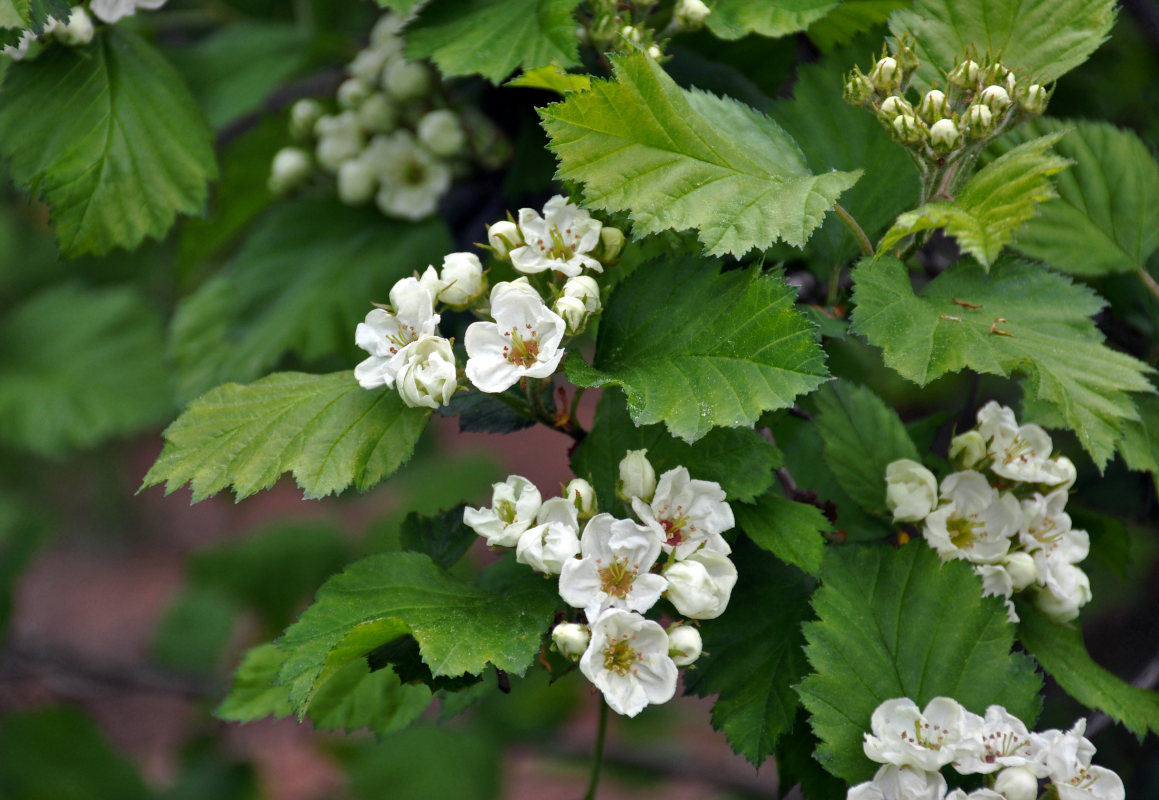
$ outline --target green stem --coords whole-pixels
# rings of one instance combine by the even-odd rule
[[[872,244],[865,232],[853,217],[840,205],[840,204],[834,203],[834,210],[843,223],[847,226],[859,243],[863,255],[868,257],[874,255],[874,249]]]
[[[608,706],[601,693],[599,705],[599,719],[592,768],[588,788],[583,800],[595,800],[600,778],[608,719]]]
[[[1142,282],[1154,297],[1159,301],[1159,283],[1150,274],[1146,269],[1140,268],[1137,272]]]

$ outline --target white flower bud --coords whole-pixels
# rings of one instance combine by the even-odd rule
[[[997,85],[988,85],[981,93],[979,97],[979,101],[988,106],[993,113],[1001,113],[1010,106],[1011,102],[1009,95],[1004,87]]]
[[[565,284],[562,291],[562,295],[580,300],[588,311],[593,313],[601,309],[600,292],[597,282],[589,276],[580,275],[569,279]]]
[[[1038,84],[1033,84],[1028,89],[1025,97],[1022,102],[1023,107],[1030,113],[1035,114],[1041,114],[1045,111],[1049,101],[1051,93],[1044,87]]]
[[[898,116],[903,114],[914,115],[914,110],[911,104],[899,96],[892,95],[883,100],[879,111],[891,121]]]
[[[651,502],[657,483],[655,471],[648,459],[646,449],[628,451],[619,464],[619,480],[617,486],[617,495],[628,503],[633,498],[639,498],[646,503]]]
[[[977,138],[981,138],[989,133],[993,122],[993,114],[988,106],[977,103],[968,107],[963,119],[971,136]]]
[[[590,312],[587,309],[583,301],[577,298],[565,296],[560,296],[554,303],[553,310],[566,321],[569,334],[575,335],[583,331],[586,326],[586,322]]]
[[[585,652],[590,641],[590,633],[587,627],[581,624],[564,622],[556,625],[552,632],[552,639],[558,652],[569,659],[576,660]]]
[[[1011,579],[1014,591],[1021,591],[1036,581],[1038,577],[1038,569],[1034,559],[1027,551],[1017,551],[1008,554],[1001,562]]]
[[[967,60],[957,65],[947,76],[949,83],[960,88],[970,88],[976,86],[978,81],[980,68],[978,64],[972,60]]]
[[[937,479],[929,470],[919,463],[908,459],[902,459],[890,463],[886,470],[886,503],[893,515],[894,521],[921,521],[938,505]]]
[[[1060,456],[1045,464],[1046,470],[1053,477],[1049,484],[1060,489],[1068,489],[1075,483],[1077,476],[1077,470],[1073,462],[1065,456]]]
[[[342,82],[337,91],[337,100],[340,106],[347,109],[355,109],[372,95],[374,88],[371,84],[357,77],[352,77]]]
[[[417,130],[418,138],[429,150],[439,156],[448,157],[460,154],[466,143],[466,135],[456,114],[448,109],[439,109],[427,113],[418,123]]]
[[[424,272],[418,278],[419,286],[426,290],[434,303],[440,300],[440,295],[446,287],[446,283],[440,278],[438,272],[432,265],[428,265]]]
[[[663,56],[663,52],[658,45],[652,44],[647,48],[646,52],[649,57],[655,60],[659,59]]]
[[[490,226],[488,230],[488,242],[495,252],[496,256],[502,260],[507,260],[509,251],[525,244],[519,228],[517,224],[508,220],[503,220]]]
[[[581,518],[591,517],[598,513],[598,508],[594,488],[587,480],[580,478],[575,478],[565,487],[565,497],[575,505]]]
[[[664,576],[668,582],[665,596],[682,615],[696,619],[712,619],[718,617],[726,608],[737,579],[737,570],[729,558],[721,553],[703,549],[694,552],[685,559],[672,563],[665,569]]]
[[[341,202],[350,206],[358,206],[368,203],[374,196],[378,187],[378,179],[374,170],[364,159],[354,158],[341,163],[337,173],[337,193]]]
[[[56,28],[52,33],[57,40],[68,46],[82,46],[87,44],[92,40],[94,33],[94,26],[92,20],[82,6],[75,6],[71,11],[67,23]]]
[[[455,358],[449,341],[436,335],[422,338],[407,347],[410,352],[409,359],[396,376],[396,387],[401,398],[407,406],[435,408],[448,404],[457,386],[457,372]]]
[[[1014,96],[1016,87],[1016,79],[1014,73],[1011,71],[1006,74],[1004,82],[1004,85],[1009,95]]]
[[[365,131],[369,133],[390,133],[398,127],[398,109],[383,92],[374,92],[357,108],[356,115],[358,124]]]
[[[957,127],[951,119],[943,118],[934,123],[930,128],[929,135],[931,145],[937,150],[946,151],[952,150],[957,145],[959,138],[959,132]]]
[[[397,60],[390,63],[385,67],[382,78],[382,86],[392,98],[401,101],[415,100],[427,94],[431,89],[433,80],[429,70],[426,66],[420,63]]]
[[[621,35],[626,39],[634,43],[640,43],[641,39],[641,34],[639,29],[631,25],[624,25],[620,31]]]
[[[873,96],[875,90],[872,84],[856,65],[847,77],[844,87],[844,99],[851,104],[859,106],[863,104]]]
[[[444,257],[440,277],[444,287],[438,295],[439,300],[456,309],[463,309],[485,294],[487,287],[484,278],[482,264],[477,256],[470,252],[456,252]]]
[[[1038,797],[1039,781],[1032,770],[1023,766],[1007,767],[999,772],[995,780],[994,791],[1001,795],[1007,800],[1034,800]]]
[[[316,123],[315,132],[319,139],[315,152],[319,165],[332,174],[336,174],[342,163],[358,156],[362,152],[364,144],[363,136],[353,112],[348,111],[336,116],[323,116]]]
[[[370,36],[370,42],[373,47],[380,48],[394,43],[405,24],[405,20],[403,16],[391,12],[387,12],[381,16],[372,29]]]
[[[902,114],[893,120],[892,127],[899,138],[903,141],[912,143],[920,140],[923,135],[922,126],[916,117],[906,114]]]
[[[667,630],[669,645],[669,656],[678,667],[688,666],[693,663],[700,657],[703,647],[701,635],[695,626],[678,624]]]
[[[1062,565],[1054,564],[1051,574],[1044,576],[1046,583],[1035,596],[1034,603],[1047,617],[1056,622],[1069,622],[1078,616],[1080,608],[1088,603],[1092,597],[1088,576],[1079,567],[1066,564]]]
[[[318,101],[311,98],[307,98],[295,102],[291,108],[290,113],[289,128],[292,137],[298,140],[304,140],[312,135],[319,120],[324,114],[324,109]]]
[[[314,169],[309,154],[300,148],[292,147],[285,147],[278,151],[274,158],[268,183],[269,190],[277,196],[291,191],[299,186],[308,179]]]
[[[697,30],[702,27],[704,22],[712,10],[701,0],[678,0],[674,12],[674,17],[680,27],[686,30]]]
[[[346,71],[351,75],[360,79],[373,86],[378,84],[385,64],[390,57],[398,52],[402,48],[377,48],[372,46],[360,51],[346,67]]]
[[[971,469],[987,456],[987,444],[985,439],[979,431],[971,430],[952,438],[949,448],[949,458],[959,470]]]
[[[898,78],[898,63],[893,57],[884,57],[877,62],[871,71],[868,77],[870,81],[876,89],[883,92],[888,91],[895,86],[895,78]]]
[[[946,116],[947,109],[946,96],[941,90],[933,89],[928,92],[924,96],[918,110],[921,116],[928,121],[939,120]]]
[[[600,229],[599,243],[594,254],[602,264],[614,264],[622,249],[625,239],[623,232],[619,228],[605,226]]]

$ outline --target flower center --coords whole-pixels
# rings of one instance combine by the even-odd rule
[[[505,525],[509,525],[513,523],[515,519],[516,511],[515,504],[507,500],[499,500],[493,504],[493,510],[499,518]]]
[[[950,517],[947,521],[947,530],[950,535],[950,542],[959,549],[971,549],[975,542],[982,537],[976,533],[977,529],[982,528],[983,525],[970,517],[956,516]]]
[[[626,675],[642,657],[631,647],[629,638],[626,634],[623,638],[610,644],[604,653],[604,668],[619,675]]]
[[[947,731],[943,729],[938,725],[932,725],[921,720],[914,720],[914,735],[907,735],[904,729],[901,733],[902,739],[912,745],[916,745],[926,750],[940,750],[946,738]]]
[[[1016,436],[1009,446],[1003,451],[1003,463],[1008,465],[1015,461],[1027,462],[1031,456],[1035,455],[1032,444],[1028,441],[1020,436]]]
[[[629,567],[627,558],[613,558],[611,565],[598,569],[601,581],[601,589],[608,595],[623,599],[627,596],[637,575],[637,566]]]
[[[1027,743],[1026,740],[1021,739],[1012,731],[1001,732],[995,731],[984,737],[985,756],[983,760],[987,763],[994,763],[998,757],[1011,755]]]
[[[561,233],[557,226],[552,225],[549,230],[549,241],[539,237],[535,241],[535,245],[541,254],[550,259],[566,261],[572,258],[575,254],[575,248],[580,244],[580,236],[572,234],[572,229],[568,228]]]
[[[391,342],[390,352],[393,354],[404,348],[418,339],[417,330],[414,326],[405,324],[399,321],[398,326],[398,330],[395,334],[386,336],[387,341]]]
[[[670,507],[666,506],[661,510],[658,521],[667,535],[665,544],[673,547],[677,546],[683,542],[685,527],[690,533],[696,531],[695,526],[690,525],[690,518],[688,514],[684,513],[682,505],[677,505],[674,513],[670,512]]]
[[[511,363],[519,367],[528,368],[537,364],[540,348],[536,330],[532,329],[530,323],[525,324],[526,333],[521,333],[517,327],[513,327],[510,331],[503,334],[510,341],[503,349],[504,358]]]

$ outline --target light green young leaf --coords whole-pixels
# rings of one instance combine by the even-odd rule
[[[790,500],[771,492],[763,495],[752,504],[732,504],[738,525],[754,543],[783,561],[793,565],[812,575],[819,573],[825,552],[825,542],[821,533],[833,528],[819,507]]]
[[[431,58],[445,76],[452,77],[479,73],[496,85],[518,68],[531,69],[555,63],[567,68],[578,63],[577,21],[572,14],[580,0],[432,0],[423,9],[417,21],[406,28],[407,55],[412,58]]]
[[[1115,19],[1116,0],[914,0],[912,10],[899,12],[890,18],[890,27],[895,36],[909,33],[916,39],[918,56],[923,63],[918,72],[919,83],[926,85],[934,81],[944,81],[943,75],[954,67],[955,59],[970,45],[976,47],[979,55],[1001,56],[1003,65],[1033,76],[1040,84],[1053,81],[1085,61],[1107,38]]]
[[[1142,739],[1148,732],[1159,733],[1159,693],[1133,686],[1098,665],[1090,656],[1083,642],[1081,632],[1073,627],[1053,624],[1029,604],[1019,603],[1019,640],[1062,688],[1076,700],[1089,708],[1102,711]]]
[[[594,81],[590,91],[572,93],[564,100],[539,111],[551,141],[549,148],[559,157],[558,177],[582,182],[587,205],[609,211],[629,211],[637,235],[695,228],[709,254],[743,254],[754,248],[764,249],[781,239],[801,248],[840,194],[856,182],[861,171],[810,174],[800,147],[774,121],[733,100],[679,88],[657,63],[640,52],[613,59],[614,81]]]
[[[245,655],[240,666],[235,671],[229,693],[213,713],[220,719],[233,722],[246,722],[259,720],[272,715],[276,720],[288,716],[293,712],[289,696],[291,687],[276,683],[277,676],[285,662],[287,654],[271,642],[251,649]]]
[[[878,765],[864,756],[861,745],[874,710],[884,700],[906,696],[922,707],[936,696],[952,697],[974,713],[983,714],[989,704],[1000,704],[1031,727],[1039,714],[1041,681],[1029,656],[1011,653],[1015,629],[1008,621],[1002,599],[982,596],[981,581],[964,561],[942,562],[933,550],[920,541],[901,547],[851,545],[829,551],[821,571],[822,586],[812,595],[817,621],[805,624],[806,655],[814,671],[796,687],[822,744],[814,755],[831,773],[852,783],[871,778]]]
[[[921,231],[942,227],[957,239],[960,246],[988,268],[1024,222],[1034,216],[1038,204],[1056,196],[1048,177],[1066,168],[1070,161],[1047,150],[1063,135],[1058,132],[1029,141],[1015,148],[984,167],[969,180],[954,200],[933,202],[901,215],[879,243],[878,254],[883,254],[905,237]]]
[[[506,83],[505,86],[527,88],[544,89],[556,92],[562,96],[574,91],[585,91],[591,88],[591,77],[583,73],[568,73],[558,66],[550,65],[527,70]]]
[[[83,48],[53,47],[33,62],[21,62],[10,69],[0,93],[0,154],[9,159],[12,176],[18,184],[39,194],[51,205],[62,254],[105,253],[116,247],[135,248],[147,237],[162,238],[179,214],[199,213],[207,197],[207,182],[216,176],[211,131],[176,71],[149,43],[119,26],[99,32],[91,45]]]
[[[231,486],[239,500],[273,484],[283,472],[291,472],[308,498],[317,498],[355,486],[364,491],[388,476],[408,460],[429,416],[429,410],[405,407],[396,391],[384,389],[369,391],[361,388],[348,370],[323,376],[297,373],[276,373],[249,385],[225,384],[195,401],[165,431],[166,445],[144,480],[142,489],[165,482],[167,494],[189,482],[194,503]]]
[[[841,0],[715,0],[708,3],[712,11],[704,22],[711,32],[722,39],[731,40],[739,39],[751,33],[773,38],[777,38],[801,31],[839,6]]]
[[[374,0],[378,5],[383,8],[392,10],[401,14],[405,14],[420,2],[420,0]]]
[[[173,408],[159,320],[133,289],[84,289],[74,284],[47,288],[6,313],[0,323],[0,442],[47,456],[57,456],[73,448],[88,447],[109,437],[139,431],[164,419]]]
[[[836,380],[814,395],[818,413],[813,417],[822,440],[825,458],[835,478],[848,495],[867,512],[887,515],[885,475],[887,464],[899,459],[919,460],[918,452],[896,412],[888,406],[869,388]]]
[[[1031,120],[994,143],[998,153],[1033,136],[1058,132],[1065,134],[1055,147],[1059,155],[1072,160],[1072,166],[1054,179],[1058,197],[1042,202],[1038,214],[1025,222],[1011,245],[1029,257],[1071,274],[1093,276],[1144,269],[1148,259],[1159,247],[1159,164],[1143,141],[1131,131],[1120,130],[1108,124],[1088,121],[1067,122],[1043,118]]]
[[[718,426],[735,427],[752,425],[764,411],[790,406],[797,395],[814,389],[827,378],[823,353],[813,339],[813,326],[794,309],[795,294],[776,274],[762,274],[759,268],[720,273],[720,262],[714,259],[688,256],[641,266],[615,290],[607,302],[600,325],[593,366],[573,354],[566,362],[567,375],[576,385],[588,387],[618,385],[624,389],[633,421],[639,426],[663,421],[673,435],[692,443]]]
[[[289,352],[308,362],[352,349],[354,326],[371,309],[370,301],[384,301],[396,280],[436,263],[453,247],[446,226],[439,219],[416,224],[386,220],[374,209],[351,209],[331,198],[313,198],[283,203],[262,219],[224,268],[179,305],[172,327],[170,351],[176,366],[179,396],[187,400],[227,381],[251,381],[272,367]]]

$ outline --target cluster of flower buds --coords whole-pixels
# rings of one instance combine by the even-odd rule
[[[290,128],[292,136],[304,145],[282,148],[274,158],[268,187],[276,194],[286,193],[308,182],[317,167],[335,178],[340,201],[353,206],[375,203],[384,216],[417,221],[431,215],[451,185],[454,174],[466,168],[468,156],[482,153],[495,138],[494,128],[480,118],[465,126],[463,117],[449,107],[434,73],[426,64],[406,60],[403,55],[404,42],[399,34],[406,19],[388,12],[375,24],[368,47],[359,52],[347,68],[349,76],[338,88],[336,100],[341,111],[329,115],[319,101],[305,98],[291,108]]]
[[[1026,114],[1040,115],[1046,110],[1052,90],[1028,79],[1018,80],[1017,75],[996,60],[981,59],[981,64],[974,50],[961,57],[947,75],[944,90],[935,84],[919,96],[907,92],[910,80],[919,63],[908,41],[903,37],[894,53],[881,55],[867,76],[857,67],[846,77],[844,98],[853,105],[872,108],[883,125],[890,130],[896,140],[910,147],[921,156],[933,162],[945,161],[953,153],[964,147],[979,149],[989,140],[1008,129]]]
[[[865,734],[864,751],[867,757],[883,765],[872,780],[849,789],[846,800],[1037,800],[1041,781],[1048,781],[1045,796],[1062,800],[1125,800],[1125,788],[1118,774],[1090,762],[1097,748],[1085,737],[1086,719],[1080,719],[1069,731],[1051,730],[1030,733],[1023,722],[998,705],[988,706],[984,717],[971,713],[950,697],[935,697],[922,710],[909,698],[888,699],[875,710],[871,719],[872,733]],[[961,789],[949,790],[940,769],[949,763],[961,775],[995,774],[992,786],[967,793]]]
[[[1018,620],[1010,599],[1016,591],[1033,591],[1035,605],[1052,620],[1071,621],[1091,598],[1089,579],[1078,565],[1089,553],[1088,532],[1073,528],[1064,508],[1077,471],[1066,456],[1052,457],[1053,446],[1049,435],[1037,424],[1018,425],[1012,410],[991,401],[977,413],[978,427],[953,438],[949,455],[955,470],[939,482],[921,463],[903,459],[889,464],[886,471],[887,503],[896,521],[922,523],[924,538],[944,560],[966,559],[983,580],[984,594],[1005,597],[1011,620]]]
[[[734,516],[718,483],[692,479],[684,466],[667,471],[657,480],[644,451],[633,451],[620,463],[621,491],[642,491],[629,497],[636,521],[598,512],[591,485],[578,477],[565,488],[565,496],[543,501],[536,486],[517,475],[495,485],[490,508],[466,508],[463,521],[494,547],[516,547],[516,560],[546,575],[557,576],[561,599],[577,610],[579,621],[559,623],[551,632],[555,649],[565,657],[578,661],[581,672],[602,692],[610,707],[618,713],[633,717],[648,705],[666,702],[675,694],[678,668],[692,664],[702,653],[701,637],[694,623],[678,622],[666,628],[644,616],[663,596],[688,619],[712,619],[724,612],[738,576],[722,533],[734,527]]]
[[[655,20],[652,15],[661,9],[659,4],[639,0],[623,2],[616,0],[595,0],[588,3],[590,18],[576,31],[581,41],[588,41],[600,52],[640,50],[653,59],[663,59],[665,47],[671,35],[683,31],[690,32],[700,30],[713,9],[703,0],[676,0],[666,25],[661,29],[665,19]]]

